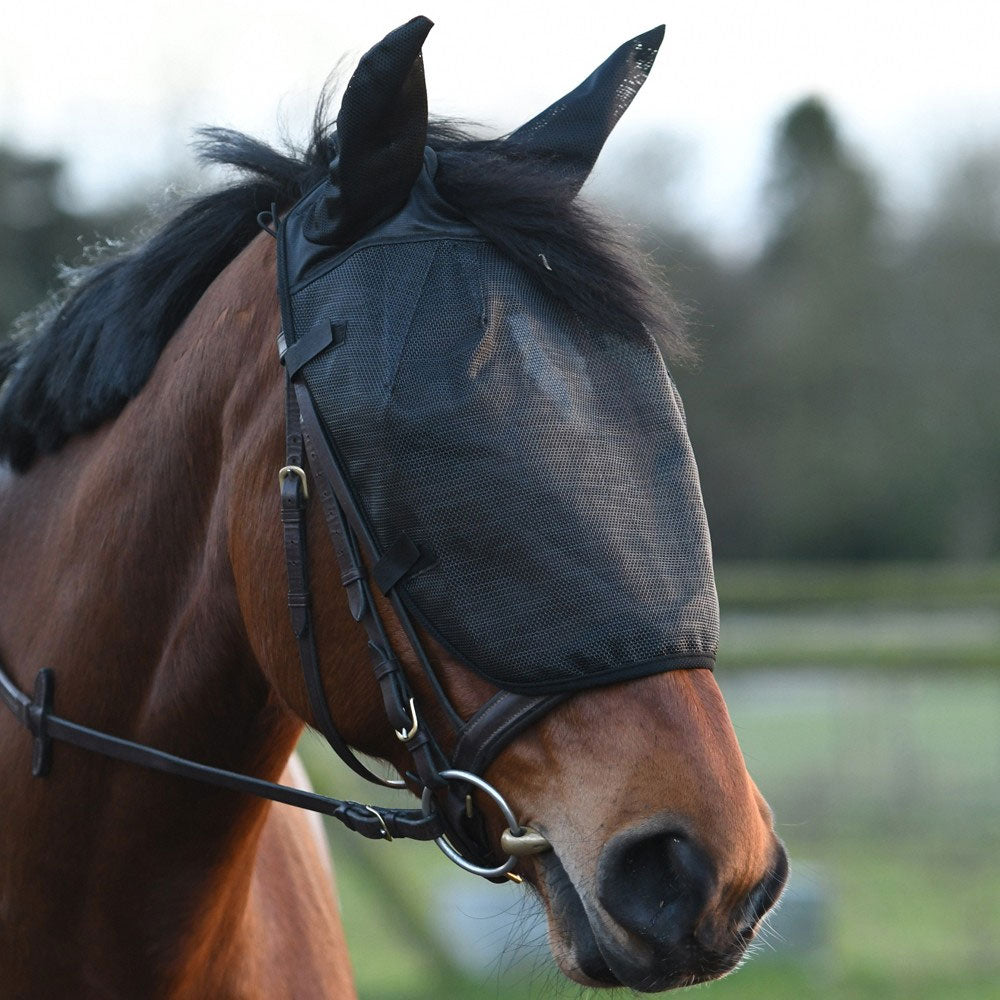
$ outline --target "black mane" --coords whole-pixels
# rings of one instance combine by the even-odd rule
[[[245,135],[221,128],[200,131],[200,159],[233,167],[241,178],[229,187],[187,202],[171,220],[144,243],[73,273],[30,335],[16,347],[0,349],[0,428],[0,460],[22,472],[40,455],[58,450],[68,438],[112,419],[143,387],[170,337],[213,281],[259,231],[257,215],[274,205],[286,210],[324,177],[337,142],[325,122],[325,102],[320,102],[310,146],[304,151],[283,153]],[[559,182],[543,164],[516,159],[505,153],[502,140],[482,141],[447,123],[436,122],[429,127],[428,144],[439,153],[438,187],[441,193],[501,249],[535,273],[548,290],[596,324],[632,329],[643,324],[671,356],[686,356],[687,350],[677,309],[661,285],[651,279],[643,260],[577,200],[567,204]]]

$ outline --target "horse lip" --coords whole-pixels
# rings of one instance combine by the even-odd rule
[[[773,910],[786,886],[789,873],[788,856],[783,844],[779,842],[776,847],[775,860],[761,881],[750,894],[745,905],[742,919],[739,924],[737,933],[746,941],[752,939],[766,914]]]
[[[712,963],[701,962],[699,970],[682,972],[675,969],[661,975],[651,970],[642,958],[650,956],[648,949],[628,935],[636,955],[631,956],[624,952],[621,944],[613,940],[597,914],[591,914],[554,850],[539,856],[539,868],[545,882],[554,919],[568,941],[572,942],[572,952],[578,971],[590,981],[588,985],[608,988],[622,986],[640,992],[657,992],[694,985],[717,979],[736,967],[744,955],[745,948],[740,948],[738,954],[712,956],[717,960]]]
[[[634,954],[624,951],[621,944],[602,934],[599,924],[593,935],[597,946],[613,977],[623,985],[637,992],[656,993],[677,988],[696,985],[718,979],[737,967],[745,954],[745,946],[728,955],[719,954],[703,955],[695,962],[682,951],[665,967],[661,956],[654,966],[650,950],[640,943],[634,944]]]
[[[608,966],[588,914],[580,896],[556,853],[552,850],[538,857],[539,873],[544,880],[553,922],[558,925],[562,934],[572,946],[572,952],[578,971],[590,981],[588,985],[594,986],[615,987],[624,985]]]

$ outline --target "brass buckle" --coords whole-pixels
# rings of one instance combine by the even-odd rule
[[[392,842],[393,838],[389,832],[384,819],[380,812],[370,805],[364,803],[364,808],[375,816],[378,820],[384,835],[383,840],[386,842]]]
[[[409,700],[409,708],[412,725],[408,732],[404,727],[398,730],[394,730],[396,736],[401,742],[405,742],[413,738],[419,730],[419,722],[417,718],[415,707],[414,699],[412,696]]]
[[[295,476],[299,479],[302,489],[304,499],[308,500],[309,496],[306,473],[302,467],[289,465],[281,468],[278,474],[279,482],[279,486],[282,485],[289,476]]]

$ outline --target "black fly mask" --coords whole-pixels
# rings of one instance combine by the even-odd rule
[[[594,288],[589,309],[559,289],[558,254],[549,262],[544,235],[490,238],[441,194],[448,150],[427,149],[427,111],[420,48],[431,22],[418,17],[389,35],[363,58],[344,94],[328,178],[301,199],[278,226],[278,274],[286,381],[286,464],[278,473],[290,612],[314,725],[350,768],[376,784],[410,787],[422,795],[421,810],[389,809],[326,797],[174,756],[53,715],[53,670],[39,670],[33,699],[22,693],[0,664],[0,699],[34,738],[33,774],[49,773],[52,740],[64,741],[120,760],[324,813],[367,837],[433,839],[462,868],[496,881],[515,877],[518,859],[550,849],[546,836],[522,825],[484,773],[509,742],[574,691],[669,670],[713,666],[718,636],[718,613],[706,519],[680,401],[649,328]],[[365,630],[388,720],[413,762],[401,781],[379,777],[359,760],[333,723],[311,619],[306,526],[310,490],[323,506],[351,613]],[[545,175],[564,209],[581,187],[609,133],[645,79],[662,37],[662,27],[627,42],[574,91],[504,140],[489,144],[492,153]],[[371,580],[387,597],[453,733],[451,753],[429,728],[373,599]],[[422,625],[450,654],[499,688],[469,719],[458,715],[423,648],[416,625]],[[497,852],[472,793],[491,799],[507,824]]]
[[[420,46],[431,24],[419,17],[388,36],[362,60],[342,99],[330,176],[297,204],[279,227],[279,284],[289,373],[304,380],[358,515],[374,542],[374,580],[385,593],[393,589],[411,615],[458,660],[504,690],[528,694],[566,692],[669,670],[713,666],[718,638],[718,612],[707,523],[681,401],[652,337],[645,329],[597,328],[545,288],[539,276],[501,251],[441,196],[435,184],[439,157],[426,146],[426,104]],[[607,136],[647,76],[663,33],[658,28],[624,44],[577,89],[494,147],[562,174],[568,198],[576,194]],[[538,245],[539,268],[552,267]]]

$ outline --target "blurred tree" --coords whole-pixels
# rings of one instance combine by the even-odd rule
[[[882,209],[873,176],[843,143],[830,113],[819,99],[809,97],[791,108],[777,127],[765,197],[770,229],[764,249],[746,277],[742,360],[757,389],[747,457],[755,466],[758,530],[739,547],[805,556],[880,557],[898,550],[898,499],[892,485],[894,406],[890,358],[884,330],[887,307],[893,298]]]
[[[891,423],[897,417],[890,383],[893,364],[883,325],[894,292],[883,213],[873,175],[842,141],[830,112],[817,98],[808,98],[792,107],[777,126],[764,198],[766,237],[759,257],[743,265],[709,267],[707,286],[697,291],[704,322],[702,370],[680,380],[690,387],[693,439],[698,453],[717,552],[726,557],[770,556],[864,558],[901,554],[903,529],[892,482]]]
[[[814,97],[792,107],[777,127],[764,203],[769,228],[761,255],[745,266],[725,265],[698,248],[686,254],[689,268],[670,270],[676,284],[697,302],[704,362],[699,372],[681,373],[717,551],[720,555],[825,558],[992,557],[1000,553],[1000,406],[996,389],[1000,353],[1000,155],[981,153],[960,163],[945,182],[927,227],[909,240],[891,239],[873,175],[844,144],[828,110]]]
[[[841,139],[829,110],[818,98],[810,97],[791,107],[778,126],[766,194],[771,203],[771,231],[769,245],[765,252],[765,262],[773,266],[821,266],[836,271],[855,262],[842,259],[839,251],[847,247],[863,252],[871,247],[880,212],[871,175],[850,154]]]
[[[133,205],[99,215],[78,215],[64,209],[59,198],[63,166],[59,160],[29,156],[0,146],[0,340],[9,335],[12,323],[20,314],[41,302],[56,283],[59,265],[78,262],[87,244],[94,244],[100,236],[119,235],[130,231],[144,212]]]
[[[901,284],[895,327],[898,361],[905,375],[913,446],[908,457],[925,496],[929,522],[922,530],[936,538],[937,553],[954,558],[983,558],[1000,554],[1000,300],[1000,147],[977,150],[958,158],[942,180],[930,217],[905,250],[900,266]]]

